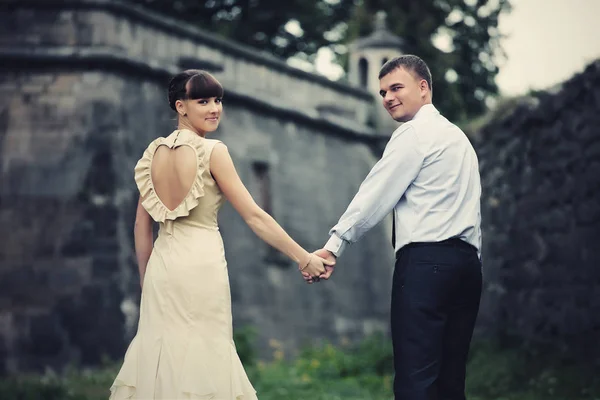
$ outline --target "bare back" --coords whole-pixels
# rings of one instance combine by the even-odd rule
[[[152,184],[156,194],[162,203],[171,211],[177,208],[185,199],[192,187],[198,170],[196,154],[192,148],[186,145],[170,148],[166,145],[162,145],[157,148],[152,161],[151,170],[151,174]]]

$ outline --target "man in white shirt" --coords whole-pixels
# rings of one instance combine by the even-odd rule
[[[470,343],[479,306],[482,285],[481,264],[480,198],[481,190],[477,156],[467,137],[460,129],[442,116],[432,104],[432,81],[429,69],[423,60],[413,55],[404,55],[388,61],[381,69],[379,76],[383,105],[395,121],[404,122],[392,135],[381,158],[367,176],[345,212],[330,232],[331,238],[317,254],[332,259],[339,257],[347,245],[354,242],[392,211],[394,219],[392,239],[396,255],[392,292],[391,322],[395,370],[394,392],[396,400],[464,400],[465,370]],[[335,268],[330,267],[319,277],[304,276],[308,282],[329,278]]]

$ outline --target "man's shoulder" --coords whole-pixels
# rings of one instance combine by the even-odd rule
[[[394,131],[391,136],[392,139],[400,140],[405,141],[403,140],[408,140],[415,139],[418,143],[418,136],[417,131],[412,121],[408,121],[403,123],[398,127]]]
[[[431,125],[433,121],[430,119],[424,119],[416,119],[410,120],[402,124],[395,132],[406,132],[410,131],[419,136],[431,130]]]
[[[392,135],[396,135],[411,131],[416,131],[414,122],[415,121],[411,120],[410,121],[404,122],[399,126],[395,129]]]
[[[428,118],[421,118],[412,120],[406,123],[410,123],[411,125],[417,133],[425,133],[430,132],[432,133],[449,130],[454,130],[462,132],[462,129],[439,112],[436,113],[436,114],[428,116]]]

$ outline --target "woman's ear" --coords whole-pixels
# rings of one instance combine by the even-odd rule
[[[175,104],[178,114],[182,117],[187,116],[187,108],[185,103],[181,100],[177,100]]]

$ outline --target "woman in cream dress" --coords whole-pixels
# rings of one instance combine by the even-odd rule
[[[223,88],[213,76],[204,71],[187,70],[174,77],[169,84],[169,100],[171,108],[178,113],[178,129],[166,137],[157,138],[148,147],[135,167],[135,180],[140,193],[134,232],[136,253],[142,287],[142,292],[138,330],[126,353],[123,365],[111,388],[110,400],[143,399],[177,400],[182,399],[245,400],[257,399],[256,393],[246,375],[237,354],[233,340],[230,290],[227,267],[222,240],[217,223],[218,211],[227,198],[259,237],[297,262],[304,273],[316,277],[325,272],[325,266],[331,263],[303,249],[265,212],[257,206],[237,175],[226,146],[219,141],[205,138],[206,133],[214,131],[218,126],[222,111]],[[157,239],[153,242],[152,221],[158,222],[160,227]]]

